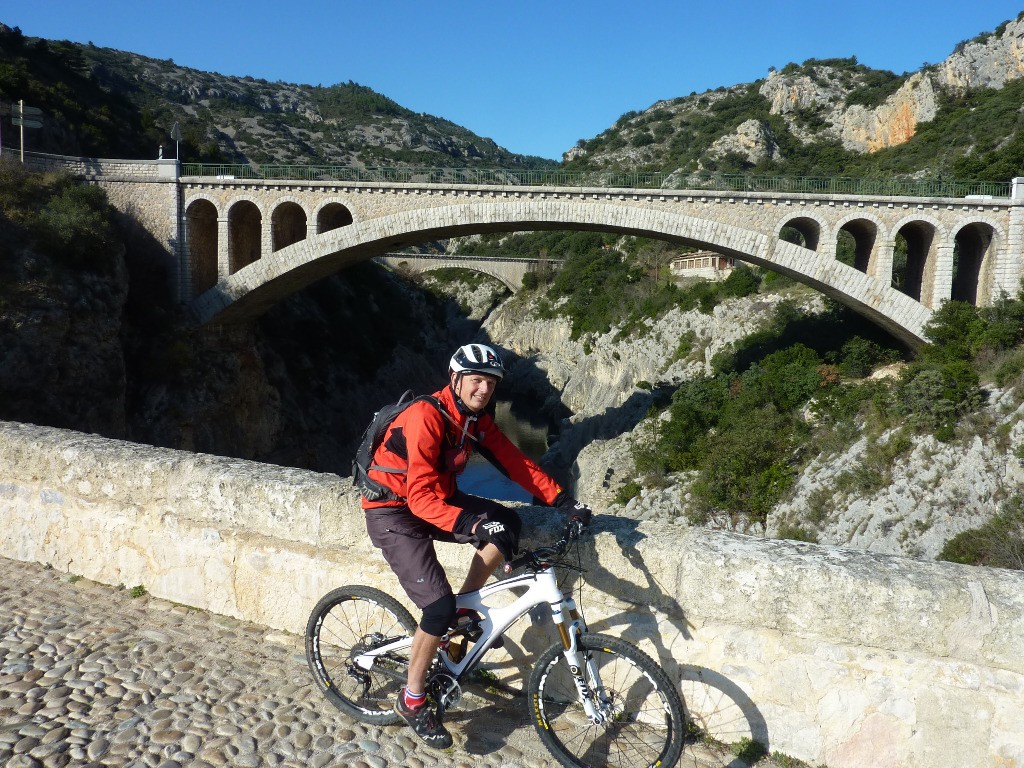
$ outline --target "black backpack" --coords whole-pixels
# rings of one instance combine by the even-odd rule
[[[430,395],[414,396],[411,390],[407,390],[396,402],[384,406],[376,413],[363,434],[352,465],[353,481],[367,501],[389,500],[394,501],[405,501],[385,486],[371,479],[368,475],[370,469],[389,473],[402,474],[408,470],[401,468],[391,468],[373,464],[373,456],[380,445],[389,426],[399,414],[415,402],[422,401],[432,402],[445,416],[444,408],[438,399]]]

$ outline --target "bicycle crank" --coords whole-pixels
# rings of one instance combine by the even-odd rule
[[[427,682],[428,690],[441,709],[446,710],[457,705],[461,700],[463,693],[460,685],[455,678],[445,672],[433,672]]]

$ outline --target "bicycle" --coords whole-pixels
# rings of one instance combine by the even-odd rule
[[[547,606],[561,639],[539,656],[526,688],[531,719],[544,746],[563,766],[671,767],[679,760],[687,735],[682,698],[666,674],[651,657],[626,640],[590,632],[573,597],[559,589],[558,570],[582,572],[578,543],[576,565],[564,559],[571,544],[578,541],[584,527],[574,518],[556,543],[527,552],[503,566],[507,578],[488,584],[476,592],[456,595],[457,607],[475,610],[480,618],[464,617],[443,639],[428,676],[428,692],[441,713],[460,702],[463,683],[506,630],[535,607]],[[330,591],[313,608],[305,632],[306,659],[317,686],[330,701],[351,718],[378,726],[402,722],[391,706],[405,680],[412,637],[417,625],[409,611],[393,597],[371,586],[345,586]],[[486,601],[501,592],[526,589],[506,606],[489,607]]]

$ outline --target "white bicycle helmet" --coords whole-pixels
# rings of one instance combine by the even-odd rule
[[[452,357],[450,361],[450,370],[459,374],[463,374],[469,372],[487,374],[502,380],[505,371],[501,360],[497,353],[491,347],[481,344],[468,344],[459,348]]]

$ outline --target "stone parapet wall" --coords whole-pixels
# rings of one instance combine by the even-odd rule
[[[173,159],[139,160],[89,158],[30,152],[25,152],[25,165],[35,170],[62,170],[73,175],[88,178],[104,177],[109,180],[117,180],[138,182],[155,181],[176,181],[178,177],[178,161]]]
[[[663,662],[697,712],[716,700],[720,713],[708,725],[725,742],[751,736],[777,750],[829,768],[904,766],[1024,766],[1024,573],[903,559],[850,550],[597,516],[595,537],[586,543],[587,583],[580,602],[594,630],[627,636]],[[108,584],[144,585],[153,595],[300,633],[310,608],[323,593],[344,583],[368,583],[401,595],[389,569],[367,540],[357,499],[348,480],[331,475],[137,445],[62,430],[0,422],[0,543],[4,556],[43,563]],[[530,656],[554,639],[549,631],[520,622],[510,639]],[[522,509],[533,536],[547,537],[562,516],[541,508]],[[441,558],[457,580],[467,561],[466,548],[439,545]]]

